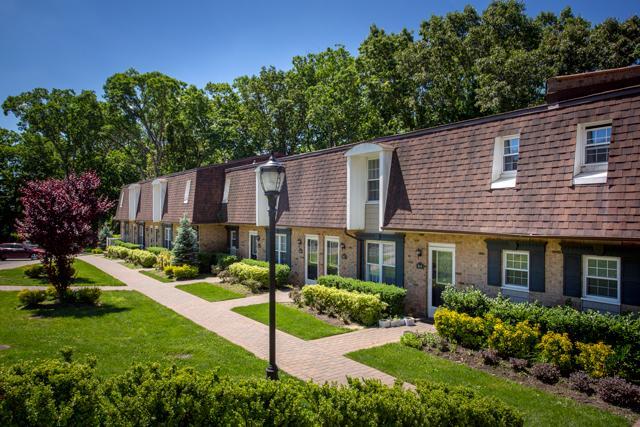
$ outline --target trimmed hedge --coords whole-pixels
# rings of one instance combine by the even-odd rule
[[[318,278],[318,284],[329,287],[370,294],[375,294],[379,295],[380,299],[388,305],[387,312],[393,316],[398,316],[403,314],[404,310],[404,303],[406,295],[406,289],[391,285],[359,280],[351,278],[347,278],[335,275],[326,275]]]
[[[476,316],[483,316],[489,314],[507,323],[514,325],[525,320],[539,325],[542,333],[550,331],[561,334],[567,333],[571,340],[589,343],[597,343],[601,341],[612,346],[615,352],[613,365],[615,365],[617,374],[635,382],[640,382],[640,313],[627,313],[619,315],[594,311],[579,311],[569,306],[545,307],[538,303],[515,303],[503,297],[491,298],[477,289],[459,290],[449,286],[442,294],[442,307]]]
[[[232,264],[240,261],[240,257],[226,253],[214,253],[216,266],[221,270],[225,270]]]
[[[173,266],[169,265],[169,266],[164,267],[164,272],[168,277],[173,278],[177,280],[187,280],[196,278],[200,272],[196,266],[185,265],[179,266]]]
[[[92,365],[61,361],[27,362],[0,370],[0,426],[39,425],[75,426],[80,425],[288,425],[292,426],[385,425],[407,426],[452,425],[519,427],[523,425],[523,416],[498,399],[479,396],[469,388],[444,386],[427,382],[418,382],[416,392],[405,390],[399,385],[388,387],[375,380],[350,380],[347,385],[321,385],[289,379],[274,381],[263,379],[242,379],[222,377],[215,371],[201,373],[191,368],[175,368],[162,369],[157,365],[136,365],[124,373],[105,379],[98,377],[93,369]]]
[[[128,249],[140,249],[142,245],[126,242],[121,241],[123,240],[115,240],[111,243],[114,245],[124,247]]]
[[[284,264],[276,264],[276,280],[277,286],[283,287],[288,285],[291,269],[288,265]],[[245,259],[240,260],[241,263],[252,266],[256,266],[266,268],[268,273],[269,263],[266,261],[257,260],[251,259]],[[267,286],[268,288],[268,281]]]
[[[137,264],[145,268],[150,268],[156,265],[157,260],[157,256],[148,251],[139,249],[129,249],[123,246],[110,246],[107,248],[106,257],[113,258],[123,259],[135,264]]]
[[[157,256],[158,255],[162,252],[166,252],[165,251],[169,252],[169,250],[163,247],[153,246],[149,246],[151,247],[147,247],[145,250]]]
[[[381,301],[378,295],[366,294],[318,285],[310,285],[302,288],[301,295],[303,304],[311,307],[322,313],[326,313],[332,315],[368,326],[375,324],[382,316],[388,305]]]

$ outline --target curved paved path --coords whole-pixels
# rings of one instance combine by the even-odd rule
[[[209,302],[176,288],[174,283],[162,283],[104,257],[88,255],[83,259],[125,283],[129,289],[138,291],[150,298],[224,338],[246,349],[262,359],[268,359],[268,326],[231,311],[235,307],[267,302],[269,296],[265,294],[218,302]],[[347,377],[362,378],[376,378],[387,384],[393,384],[396,378],[343,356],[348,352],[397,341],[406,330],[422,331],[434,329],[431,325],[419,324],[418,326],[383,329],[371,328],[311,341],[306,341],[277,330],[277,358],[279,368],[296,377],[320,383],[329,382],[346,383]],[[277,300],[283,302],[291,301],[286,292],[278,292]]]

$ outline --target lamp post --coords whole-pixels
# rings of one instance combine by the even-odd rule
[[[275,231],[276,219],[276,207],[285,175],[285,169],[283,164],[277,161],[272,154],[267,162],[260,167],[260,181],[262,189],[268,201],[269,227],[268,231],[269,235],[269,245],[268,249],[269,257],[269,364],[266,370],[267,379],[278,380],[278,369],[276,363],[276,306],[275,289],[276,285],[275,280],[275,241],[276,235]]]

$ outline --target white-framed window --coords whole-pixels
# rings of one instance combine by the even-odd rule
[[[275,243],[276,259],[276,263],[281,264],[286,263],[287,247],[287,235],[283,234],[277,233]]]
[[[503,258],[502,262],[503,268],[503,287],[512,288],[520,290],[528,290],[529,284],[529,251],[511,251],[505,250],[503,253]]]
[[[395,282],[396,265],[395,254],[395,243],[383,241],[365,241],[366,251],[366,269],[365,276],[366,280],[376,282],[394,284]]]
[[[340,241],[338,237],[330,236],[325,236],[325,254],[324,263],[325,275],[339,275],[340,251]]]
[[[369,159],[367,162],[367,202],[378,202],[380,198],[380,162],[378,158],[373,159]]]
[[[184,198],[183,203],[188,203],[191,184],[191,180],[188,180],[185,185]]]
[[[163,246],[168,249],[172,249],[173,235],[173,229],[172,225],[165,225],[164,228],[164,234],[163,232],[164,238],[164,244]]]
[[[583,258],[583,291],[584,299],[592,300],[598,302],[619,304],[620,300],[620,258],[616,257],[609,257],[584,255]]]
[[[495,138],[494,147],[494,154],[492,172],[492,182],[491,189],[510,188],[515,187],[519,157],[520,135],[511,135],[509,136],[503,136]]]
[[[229,230],[229,243],[230,247],[229,250],[232,255],[236,254],[239,247],[238,234],[237,230]]]
[[[577,185],[584,184],[589,184],[606,183],[608,166],[609,151],[612,134],[612,125],[610,120],[581,124],[578,125],[576,135],[576,148],[574,168],[574,176],[573,183]]]
[[[249,231],[249,255],[251,259],[258,259],[258,235],[257,231]]]
[[[228,199],[230,186],[230,177],[226,177],[224,185],[223,195],[222,199],[222,203],[228,203]]]

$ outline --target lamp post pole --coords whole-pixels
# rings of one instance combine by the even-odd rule
[[[278,368],[276,364],[276,300],[275,261],[275,244],[276,234],[275,230],[276,216],[276,210],[277,194],[270,194],[266,196],[268,200],[269,228],[269,318],[269,364],[266,370],[267,379],[278,380]]]

